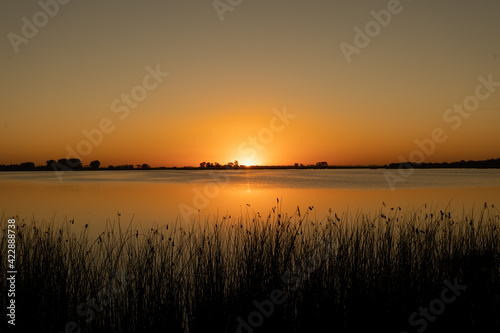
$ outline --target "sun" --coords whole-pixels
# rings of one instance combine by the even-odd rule
[[[255,165],[260,165],[259,162],[256,158],[250,158],[246,157],[248,158],[238,159],[240,165],[250,166]]]

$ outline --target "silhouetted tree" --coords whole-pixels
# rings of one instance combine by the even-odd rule
[[[69,159],[68,165],[76,169],[81,169],[82,167],[82,163],[80,159],[74,158],[70,158],[72,159]]]
[[[82,164],[80,159],[73,158],[69,159],[65,159],[59,159],[57,163],[65,167],[73,169],[80,169],[82,168]]]
[[[151,167],[147,164],[142,164],[142,166],[139,166],[143,169],[150,169]]]
[[[322,162],[318,162],[316,163],[316,167],[320,168],[324,168],[328,167],[328,163],[324,161]]]
[[[234,166],[237,167],[239,167],[239,163],[236,159],[234,162]]]
[[[34,170],[35,168],[35,164],[32,162],[23,162],[25,163],[21,163],[19,167],[20,167],[20,170]]]
[[[201,162],[200,165],[201,168],[205,168],[207,165],[207,163],[205,162]]]
[[[90,167],[93,169],[97,169],[99,168],[101,164],[100,161],[96,160],[95,160],[91,162],[90,163]]]

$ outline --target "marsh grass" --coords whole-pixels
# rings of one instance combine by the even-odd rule
[[[382,207],[377,214],[330,214],[320,222],[309,216],[315,211],[312,206],[302,213],[299,209],[292,215],[282,214],[279,204],[267,215],[251,214],[239,218],[225,217],[193,221],[189,225],[178,223],[150,228],[108,222],[99,237],[90,237],[88,228],[77,229],[71,220],[60,223],[17,220],[16,330],[21,331],[64,332],[66,323],[74,321],[83,332],[235,332],[238,326],[237,317],[245,318],[256,309],[253,302],[267,300],[273,289],[280,289],[287,298],[254,332],[275,331],[353,332],[382,329],[387,332],[416,331],[408,322],[408,317],[420,307],[428,307],[430,301],[440,297],[444,280],[457,280],[469,287],[428,327],[427,332],[460,330],[471,332],[500,327],[500,211],[488,205],[456,217],[449,212],[425,207],[404,211],[399,208]],[[104,303],[97,297],[116,275],[133,276],[129,281],[115,279],[116,293]],[[8,244],[5,237],[1,238],[2,257],[0,269],[7,272],[6,249]],[[83,302],[95,315],[87,324],[91,313],[76,310]],[[93,297],[101,307],[100,312],[88,305]],[[2,290],[6,290],[6,280],[2,279]],[[2,297],[4,310],[7,305],[6,298]],[[295,278],[293,284],[284,276]]]

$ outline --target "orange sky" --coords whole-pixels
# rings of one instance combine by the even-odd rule
[[[387,10],[388,1],[274,1],[246,1],[219,16],[211,1],[136,1],[76,2],[60,5],[57,13],[27,42],[12,46],[12,33],[23,37],[23,16],[30,21],[42,9],[37,2],[4,4],[1,12],[0,29],[3,33],[0,58],[1,78],[0,165],[29,161],[44,165],[49,158],[80,157],[85,165],[96,158],[106,165],[147,163],[153,166],[197,165],[202,161],[228,162],[237,159],[243,164],[282,164],[327,162],[341,165],[398,163],[400,155],[406,159],[418,148],[414,140],[428,140],[434,128],[441,128],[447,137],[445,143],[436,143],[432,153],[425,155],[425,162],[499,158],[500,86],[485,86],[478,77],[500,83],[500,46],[496,42],[500,24],[497,17],[500,4],[492,1],[401,1],[399,14],[392,14],[390,23],[372,38],[369,45],[352,55],[349,63],[340,46],[342,42],[355,46],[355,27],[363,28],[375,19],[372,13]],[[454,105],[472,101],[478,90],[488,97],[481,100],[476,112],[445,114]],[[285,109],[290,116],[283,121],[278,117]],[[122,98],[132,94],[130,104]],[[85,133],[94,133],[91,141]]]

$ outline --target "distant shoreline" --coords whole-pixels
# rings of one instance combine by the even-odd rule
[[[258,165],[254,166],[236,165],[232,164],[224,165],[201,166],[197,167],[191,166],[175,167],[151,167],[147,164],[137,165],[127,165],[100,167],[83,166],[80,160],[75,159],[71,160],[48,161],[47,165],[41,166],[36,166],[31,162],[27,162],[17,165],[0,165],[0,171],[55,171],[59,172],[64,171],[99,171],[122,170],[258,170],[281,169],[384,169],[500,169],[500,158],[480,161],[463,161],[449,163],[445,162],[441,163],[413,163],[409,162],[403,163],[394,163],[383,165],[359,165],[343,166],[329,165],[325,162],[318,162],[315,166],[314,164],[306,165],[296,163],[295,165]],[[73,167],[69,162],[78,161],[77,167]]]
[[[321,169],[326,170],[355,170],[364,169],[373,170],[384,169],[389,170],[394,169],[398,169],[398,166],[378,166],[374,167],[362,166],[332,166],[319,168],[317,167],[298,167],[298,168],[291,166],[253,166],[249,167],[227,168],[223,167],[219,168],[182,167],[153,167],[145,169],[139,168],[132,168],[128,169],[124,168],[100,168],[96,169],[88,168],[77,168],[69,170],[57,170],[44,168],[26,169],[0,169],[0,172],[21,172],[32,171],[45,172],[80,171],[150,171],[173,170],[181,171],[185,170],[194,171],[218,171],[241,170],[317,170]],[[500,166],[466,166],[462,167],[452,166],[414,166],[413,169],[500,169]]]

